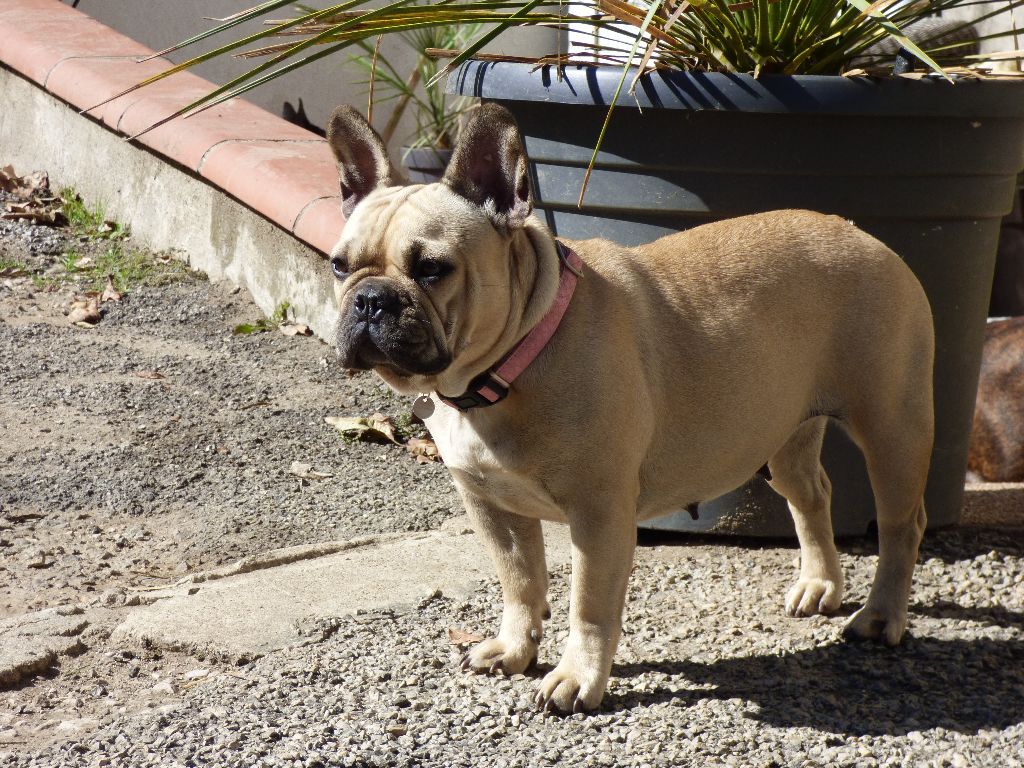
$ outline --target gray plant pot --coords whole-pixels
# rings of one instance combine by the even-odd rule
[[[424,184],[439,182],[452,155],[452,151],[428,147],[418,148],[406,148],[401,149],[402,164],[411,183]]]
[[[642,77],[634,98],[624,93],[613,115],[581,208],[575,206],[585,171],[621,71],[612,67],[573,67],[557,78],[553,67],[468,61],[449,78],[448,91],[501,103],[517,117],[530,159],[538,206],[557,235],[569,238],[605,237],[630,246],[716,219],[781,208],[806,208],[845,216],[901,254],[922,282],[933,307],[937,340],[935,376],[936,438],[926,496],[930,527],[948,526],[959,520],[967,453],[1000,220],[1011,208],[1016,175],[1024,165],[1024,81],[947,81],[931,77],[878,79],[817,76],[773,76],[656,72]],[[697,522],[684,512],[651,522],[649,527],[776,536],[792,536],[793,530],[784,502],[758,477],[734,493],[701,504]],[[839,429],[829,429],[822,460],[833,483],[833,522],[837,535],[862,535],[874,519],[874,504],[861,454]]]

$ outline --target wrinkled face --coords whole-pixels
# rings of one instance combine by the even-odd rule
[[[426,388],[474,341],[486,345],[488,336],[502,328],[509,311],[506,238],[501,237],[481,211],[441,184],[383,188],[373,192],[354,209],[330,258],[340,316],[335,339],[344,366],[354,369],[374,369],[395,389],[411,391]]]
[[[355,109],[342,105],[335,110],[329,121],[326,138],[338,163],[342,209],[348,218],[340,239],[330,255],[340,316],[336,337],[339,354],[347,368],[374,370],[399,392],[460,391],[483,366],[493,364],[493,348],[511,322],[513,303],[523,300],[512,287],[511,243],[515,233],[522,229],[533,207],[526,157],[514,119],[502,106],[484,103],[465,127],[441,183],[401,186],[381,138]]]

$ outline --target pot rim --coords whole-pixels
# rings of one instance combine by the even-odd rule
[[[1024,79],[984,79],[955,77],[953,84],[933,73],[919,78],[824,75],[764,75],[755,79],[751,74],[655,70],[640,77],[634,96],[623,90],[616,108],[653,108],[695,111],[899,116],[910,115],[975,118],[1024,118]],[[468,60],[449,75],[446,88],[448,93],[478,97],[488,101],[519,101],[569,105],[608,107],[621,78],[621,66],[579,64],[563,67],[560,79],[554,65]],[[636,68],[627,74],[626,83],[632,82]]]

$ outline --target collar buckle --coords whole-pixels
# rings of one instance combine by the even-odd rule
[[[461,411],[466,411],[476,407],[485,407],[490,406],[506,398],[509,393],[509,385],[491,371],[486,371],[473,379],[465,392],[456,397],[440,396],[443,401]]]

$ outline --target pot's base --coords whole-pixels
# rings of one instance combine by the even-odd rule
[[[685,510],[644,522],[639,527],[657,530],[771,538],[794,538],[795,530],[786,500],[774,491],[761,476],[755,476],[737,490],[698,504],[698,519],[694,520]],[[831,507],[834,536],[840,537],[857,537],[865,535],[875,524],[875,511],[872,493],[863,456],[844,431],[834,423],[829,423],[821,459],[833,487]],[[941,484],[948,489],[942,500],[944,504],[926,504],[928,530],[934,530],[959,523],[963,492],[963,476]]]

